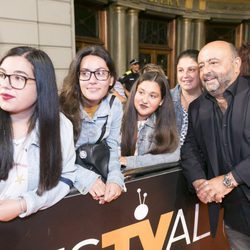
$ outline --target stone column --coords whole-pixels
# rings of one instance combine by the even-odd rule
[[[176,41],[177,39],[176,48],[176,53],[175,57],[177,58],[177,57],[180,53],[182,49],[182,19],[180,16],[178,19],[177,17],[176,30]]]
[[[250,20],[246,20],[244,23],[243,30],[243,42],[250,42]]]
[[[181,34],[180,47],[180,51],[182,51],[188,49],[192,49],[193,47],[193,34],[192,23],[192,19],[190,18],[183,17],[181,25]]]
[[[139,22],[138,15],[139,11],[134,9],[129,9],[127,13],[128,15],[128,21],[127,25],[128,29],[127,36],[127,41],[126,39],[127,44],[128,52],[127,50],[128,61],[129,61],[134,58],[137,58],[138,60],[139,52]]]
[[[194,42],[193,40],[194,49],[200,50],[205,44],[205,20],[201,19],[195,19],[194,22],[194,37],[193,35]]]
[[[113,38],[112,45],[112,55],[114,62],[115,62],[118,76],[122,75],[126,70],[127,68],[126,62],[127,60],[126,56],[127,54],[127,49],[126,42],[127,44],[126,37],[126,8],[121,6],[114,6],[113,9],[113,17],[111,17],[112,21],[113,32],[112,30],[113,35],[112,40]]]

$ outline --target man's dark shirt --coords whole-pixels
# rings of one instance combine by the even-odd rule
[[[213,104],[214,119],[214,123],[216,142],[216,147],[217,155],[219,166],[220,175],[222,175],[232,171],[233,175],[237,182],[241,182],[240,177],[231,169],[239,162],[235,162],[234,149],[238,145],[232,145],[232,129],[231,125],[232,119],[232,111],[234,99],[237,90],[238,82],[236,81],[226,90],[223,97],[227,100],[228,106],[225,113],[222,112],[214,97],[212,97],[208,92],[206,96]],[[222,204],[225,210],[224,215],[225,224],[236,230],[245,234],[250,235],[250,203],[247,199],[240,186],[240,185],[227,195],[225,197]],[[249,170],[250,172],[250,165]]]

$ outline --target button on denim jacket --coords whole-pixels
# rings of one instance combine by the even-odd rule
[[[155,113],[148,118],[148,119],[140,131],[138,136],[137,143],[138,151],[138,155],[131,156],[127,156],[126,159],[127,160],[126,169],[130,169],[149,166],[154,165],[165,163],[176,162],[179,160],[180,156],[180,149],[179,145],[175,151],[171,153],[157,154],[152,154],[148,153],[155,145],[153,137],[154,129],[155,131],[156,122],[156,118]]]
[[[82,125],[81,132],[79,138],[76,143],[76,148],[83,144],[88,143],[95,143],[100,136],[103,125],[108,117],[108,119],[106,127],[106,131],[103,137],[106,141],[110,148],[110,152],[109,171],[108,175],[107,182],[112,182],[118,184],[122,189],[124,186],[124,178],[121,172],[121,166],[119,160],[120,133],[121,122],[123,114],[123,110],[121,102],[115,97],[111,110],[110,107],[109,102],[111,95],[109,95],[103,100],[95,113],[93,118],[90,118],[82,108]],[[74,185],[82,194],[86,194],[89,190],[92,185],[96,180],[99,176],[99,175],[89,170],[77,165],[77,174],[76,181]]]
[[[28,188],[27,192],[22,193],[21,196],[25,199],[27,206],[27,211],[19,216],[24,217],[36,212],[41,209],[45,209],[53,205],[67,195],[70,190],[71,185],[70,187],[69,183],[73,183],[75,179],[76,170],[75,161],[75,155],[73,133],[73,127],[71,122],[62,114],[60,114],[60,128],[61,136],[62,158],[62,169],[61,178],[59,182],[55,187],[50,190],[46,191],[40,196],[36,193],[38,187],[39,181],[39,174],[40,170],[39,166],[40,158],[39,133],[37,123],[35,129],[31,133],[31,137],[30,144],[28,147]],[[41,159],[45,161],[48,159]]]

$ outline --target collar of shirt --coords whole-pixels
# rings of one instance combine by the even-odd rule
[[[223,95],[225,98],[225,99],[229,100],[227,99],[231,96],[235,97],[233,96],[235,96],[237,91],[238,82],[239,76],[225,91]],[[216,102],[215,96],[214,98],[207,90],[203,91],[205,92],[205,97],[212,101],[212,102]]]

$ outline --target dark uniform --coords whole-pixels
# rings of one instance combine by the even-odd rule
[[[129,62],[131,69],[124,74],[119,80],[124,86],[127,91],[130,92],[131,89],[134,83],[139,77],[139,73],[137,72],[133,72],[132,69],[133,65],[138,65],[139,67],[139,61],[137,59],[133,59]]]
[[[125,87],[127,91],[128,89],[129,93],[134,83],[138,78],[139,77],[139,73],[135,73],[130,70],[126,72],[119,80]]]

